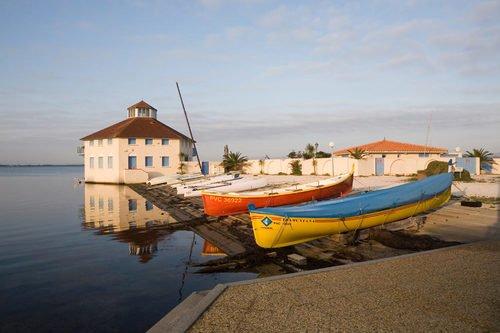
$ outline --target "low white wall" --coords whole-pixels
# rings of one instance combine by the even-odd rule
[[[494,174],[500,174],[500,158],[494,158],[495,164],[492,165],[492,168],[491,173]]]
[[[415,157],[413,158],[404,156],[404,158],[392,157],[388,157],[384,158],[384,175],[409,175],[416,174],[418,170],[424,170],[431,161],[442,161],[446,162],[451,158],[447,157],[431,157],[427,158]],[[354,168],[354,176],[369,176],[375,174],[375,158],[370,156],[360,160],[344,157],[334,157],[333,162],[335,175],[345,173]],[[291,174],[291,168],[290,163],[295,159],[267,159],[265,160],[249,160],[247,165],[243,170],[249,174]],[[304,160],[300,159],[302,166],[302,175],[308,175],[314,174],[319,175],[332,175],[332,158],[317,158],[315,167],[312,159]],[[220,161],[209,161],[209,174],[216,174],[224,171]],[[199,168],[197,162],[187,162],[187,172],[199,172]],[[498,174],[498,164],[497,169]]]

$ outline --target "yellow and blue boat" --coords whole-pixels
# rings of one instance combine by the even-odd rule
[[[310,203],[302,205],[262,208],[257,209],[249,204],[249,210],[256,243],[262,248],[277,248],[305,242],[328,235],[368,228],[404,219],[441,206],[448,201],[451,195],[452,173],[445,173],[426,178],[422,180],[393,187],[350,196],[343,198]]]

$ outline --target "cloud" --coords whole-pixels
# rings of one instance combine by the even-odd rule
[[[218,8],[224,5],[237,4],[251,5],[265,2],[265,0],[199,0],[199,3],[204,7],[214,9],[214,8]]]
[[[207,47],[225,46],[228,43],[237,43],[246,42],[256,34],[256,31],[252,27],[246,26],[232,26],[225,28],[221,33],[211,33],[205,36],[204,41],[204,45]]]
[[[246,116],[241,112],[209,112],[210,116],[198,122],[198,134],[205,140],[211,141],[228,140],[235,140],[243,138],[254,137],[256,133],[266,133],[266,138],[270,139],[285,135],[305,135],[313,129],[316,135],[323,135],[333,130],[337,133],[358,133],[363,132],[384,133],[388,135],[396,130],[412,131],[421,127],[423,132],[428,122],[428,113],[433,112],[433,127],[455,131],[459,131],[464,128],[493,127],[500,125],[500,103],[483,104],[425,105],[391,109],[385,108],[363,108],[356,106],[341,110],[336,104],[318,106],[328,110],[319,111],[317,105],[302,107],[308,112],[294,110],[284,106],[275,109],[288,110],[288,112],[274,112],[270,110],[261,117]],[[271,113],[273,121],[268,121]],[[474,117],[470,117],[471,112],[474,112]]]
[[[481,2],[474,6],[471,12],[470,16],[474,21],[482,24],[490,22],[494,22],[498,23],[500,19],[500,0],[493,0],[491,1],[487,1]]]

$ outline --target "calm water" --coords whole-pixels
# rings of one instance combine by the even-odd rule
[[[98,331],[143,332],[193,291],[207,289],[224,282],[253,278],[254,274],[246,273],[192,274],[196,270],[187,265],[190,255],[193,262],[201,262],[217,257],[218,250],[190,231],[173,231],[167,226],[171,220],[166,212],[162,212],[124,186],[104,185],[74,185],[74,178],[82,176],[82,167],[24,167],[20,168],[0,168],[0,331]]]

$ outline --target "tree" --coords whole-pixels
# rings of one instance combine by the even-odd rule
[[[298,156],[297,157],[297,152],[294,151],[296,150],[292,150],[287,156],[289,157],[287,158],[297,158]]]
[[[331,154],[329,153],[327,153],[323,151],[318,151],[317,153],[316,151],[316,156],[314,157],[319,158],[327,158],[331,157]]]
[[[259,160],[260,172],[260,174],[264,174],[264,170],[265,160],[261,160],[263,159]]]
[[[301,160],[295,160],[293,161],[292,161],[288,164],[290,165],[292,170],[291,174],[294,175],[302,175],[302,165],[300,161]]]
[[[363,159],[367,154],[365,150],[357,147],[356,148],[352,150],[348,150],[350,157],[351,157],[357,160]]]
[[[480,163],[481,169],[485,169],[484,166],[491,166],[492,164],[496,164],[496,163],[493,158],[493,153],[492,153],[488,151],[483,148],[478,148],[480,149],[473,149],[472,152],[468,151],[467,150],[464,156],[467,157],[478,157],[480,161]]]
[[[312,163],[313,169],[313,173],[311,174],[316,175],[317,173],[317,161],[314,157]]]
[[[222,166],[224,167],[225,172],[232,171],[242,171],[243,168],[248,165],[248,160],[247,156],[241,156],[243,155],[239,152],[229,152],[229,153],[223,156]]]
[[[187,166],[185,162],[187,158],[187,155],[185,153],[181,152],[179,154],[179,167],[178,167],[180,174],[184,174],[186,170],[185,171],[186,166]]]
[[[315,146],[309,143],[308,143],[305,148],[304,152],[303,153],[303,158],[306,159],[310,159],[314,157],[315,155]]]

